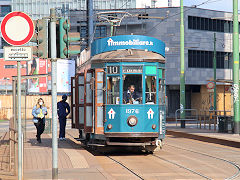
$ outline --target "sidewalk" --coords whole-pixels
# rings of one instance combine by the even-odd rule
[[[181,128],[179,124],[176,128],[176,124],[171,123],[167,123],[167,133],[168,135],[172,135],[179,136],[187,138],[199,140],[212,143],[215,143],[228,146],[240,148],[240,135],[236,134],[220,133],[217,131],[207,129],[203,129],[197,128],[197,126],[186,124],[186,128]]]
[[[59,173],[58,178],[61,179],[71,179],[78,180],[76,179],[87,180],[93,180],[97,179],[99,180],[112,179],[110,175],[104,172],[104,171],[98,164],[95,159],[93,155],[81,147],[80,143],[72,137],[77,137],[77,130],[73,129],[67,129],[68,134],[66,134],[67,141],[58,141],[58,169]],[[41,140],[42,138],[42,144],[37,143],[35,133],[33,132],[27,132],[27,139],[24,145],[24,179],[52,179],[52,141],[51,134],[43,134]]]

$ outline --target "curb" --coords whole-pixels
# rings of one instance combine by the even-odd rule
[[[203,136],[201,135],[193,134],[182,132],[177,131],[167,130],[167,135],[171,135],[180,137],[184,137],[185,138],[197,140],[210,143],[218,144],[222,145],[227,146],[238,148],[240,148],[240,142],[233,141],[229,140],[216,138],[212,137]]]

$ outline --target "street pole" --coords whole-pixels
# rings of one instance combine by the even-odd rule
[[[22,127],[21,118],[21,65],[20,61],[17,61],[17,90],[18,102],[17,106],[18,104],[18,180],[22,180],[22,130],[21,125]]]
[[[183,0],[181,0],[180,12],[181,16],[180,33],[180,119],[185,119],[185,110],[183,109],[187,109],[185,107],[185,78],[184,61],[184,21],[183,4]],[[181,120],[181,128],[185,128],[185,120]]]
[[[214,33],[214,53],[213,62],[214,76],[214,111],[216,111],[216,33]]]
[[[239,32],[238,13],[238,0],[233,0],[233,90],[234,116],[234,132],[235,134],[239,134],[240,133],[239,124],[240,121],[239,116],[239,76]]]
[[[51,84],[52,92],[52,179],[58,179],[58,151],[57,132],[57,61],[56,56],[57,58],[56,45],[56,10],[53,8],[51,8],[50,11],[50,27],[51,47],[51,70],[52,80]]]
[[[93,0],[87,0],[87,13],[88,29],[88,47],[91,47],[91,41],[93,40],[94,36],[94,32],[93,17]]]

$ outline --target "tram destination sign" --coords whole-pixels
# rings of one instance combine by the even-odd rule
[[[138,73],[142,73],[143,72],[142,67],[143,66],[123,66],[123,73],[129,73],[133,74]]]
[[[4,60],[7,61],[27,61],[32,60],[32,48],[30,47],[25,47],[9,46],[5,46],[4,49]]]

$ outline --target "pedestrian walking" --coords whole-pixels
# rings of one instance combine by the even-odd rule
[[[45,117],[47,114],[47,109],[42,98],[39,98],[37,104],[33,107],[32,112],[34,125],[36,126],[37,132],[37,136],[36,134],[37,140],[40,144],[41,142],[41,135],[44,131],[45,127]]]
[[[60,141],[65,140],[67,139],[65,139],[65,135],[66,119],[67,116],[70,112],[70,107],[68,103],[66,102],[67,98],[68,97],[64,94],[61,101],[57,103],[57,110],[60,126],[60,130],[59,137]]]

